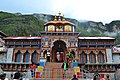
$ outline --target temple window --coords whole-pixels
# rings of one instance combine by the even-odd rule
[[[21,44],[21,41],[16,41],[15,45],[16,44]]]
[[[106,44],[110,44],[110,41],[106,41]]]
[[[98,44],[103,44],[103,42],[102,41],[98,41]]]
[[[48,31],[51,32],[55,31],[55,26],[53,25],[49,25],[48,27]]]
[[[23,60],[24,58],[23,62],[29,62],[30,54],[27,50],[26,53],[25,51],[23,58],[24,56]]]
[[[10,41],[9,44],[14,44],[14,41]]]
[[[63,31],[63,27],[60,25],[56,25],[56,31],[58,32],[62,32]]]
[[[87,44],[87,41],[82,41],[81,44]]]
[[[38,44],[38,41],[34,40],[33,42],[32,40],[32,44]]]
[[[64,32],[65,31],[66,32],[70,32],[72,30],[70,25],[66,25],[65,28]]]
[[[19,49],[18,51],[15,55],[15,62],[21,62],[22,53],[21,53]]]
[[[38,54],[37,51],[34,51],[32,54],[32,61],[30,62],[37,63],[38,57],[37,58]]]
[[[96,58],[94,53],[93,52],[92,50],[89,55],[90,63],[96,63]]]
[[[85,54],[84,50],[80,55],[80,59],[81,63],[87,63],[87,54]]]
[[[93,40],[88,43],[92,44],[96,44],[96,41]]]
[[[100,51],[99,50],[98,57],[98,62],[100,63],[104,63],[104,54]]]
[[[24,41],[24,44],[30,44],[30,42],[28,41]]]

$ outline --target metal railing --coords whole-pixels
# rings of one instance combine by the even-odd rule
[[[81,80],[82,78],[83,80],[86,79],[90,80],[93,78],[92,74],[88,71],[87,71],[81,68],[79,74],[76,74],[78,73],[74,72],[74,68],[69,68],[65,71],[61,68],[52,68],[54,69],[48,68],[43,68],[43,70],[42,71],[38,71],[37,69],[32,71],[32,73],[30,69],[26,70],[28,72],[20,72],[21,74],[21,78],[23,78],[25,80],[29,79],[30,80],[71,80],[72,79],[74,74],[78,75],[77,76],[82,76],[77,78]],[[6,77],[9,79],[11,79],[11,74],[13,74],[14,76],[15,72],[4,72],[6,73]]]

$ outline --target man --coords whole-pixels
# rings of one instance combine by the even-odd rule
[[[17,80],[15,79],[20,79],[21,75],[19,71],[17,71],[14,75],[14,79]]]
[[[78,80],[78,79],[74,73],[72,80]]]
[[[50,62],[50,52],[47,52],[47,61]]]
[[[62,65],[62,67],[64,70],[65,72],[68,68],[68,63],[64,62]]]
[[[60,59],[60,55],[61,54],[57,53],[57,60],[59,63]]]

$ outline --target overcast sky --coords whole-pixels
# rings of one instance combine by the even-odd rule
[[[90,20],[98,22],[100,22],[98,21],[107,23],[111,22],[113,20],[120,20],[120,0],[0,0],[0,11],[3,11],[15,13],[19,12],[23,14],[39,13],[43,13],[56,15],[59,11],[64,14],[65,17],[74,18],[78,20]]]

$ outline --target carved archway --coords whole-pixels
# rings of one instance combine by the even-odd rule
[[[53,44],[52,51],[51,50],[52,57],[51,55],[52,61],[59,62],[63,62],[65,60],[66,54],[67,49],[66,44],[64,41],[60,40],[56,40]]]

